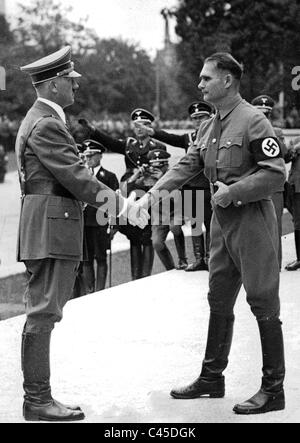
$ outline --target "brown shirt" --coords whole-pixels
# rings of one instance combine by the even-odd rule
[[[198,135],[197,144],[189,150],[188,154],[163,177],[154,187],[152,191],[164,189],[172,190],[181,186],[192,178],[205,164],[208,150],[213,149],[212,142],[217,146],[216,168],[217,172],[217,180],[227,184],[234,204],[238,206],[270,197],[275,192],[282,189],[286,174],[285,166],[273,127],[263,113],[245,101],[238,94],[229,100],[225,108],[220,110],[221,132],[219,140],[212,140],[211,133],[214,123],[214,119],[207,120],[201,125]]]

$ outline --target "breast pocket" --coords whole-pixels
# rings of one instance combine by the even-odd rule
[[[230,136],[225,138],[225,137],[221,138],[218,151],[217,167],[218,169],[225,168],[237,168],[242,165],[243,157],[242,148],[243,140],[243,136]]]
[[[78,257],[82,252],[82,217],[79,208],[72,206],[53,206],[49,205],[47,210],[48,228],[48,233],[49,253],[54,255]]]

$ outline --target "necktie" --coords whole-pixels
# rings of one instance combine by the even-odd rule
[[[213,185],[217,180],[217,167],[216,169],[217,161],[217,156],[221,133],[221,122],[219,110],[214,119],[212,126],[211,132],[209,137],[208,146],[204,161],[205,161],[205,175]]]

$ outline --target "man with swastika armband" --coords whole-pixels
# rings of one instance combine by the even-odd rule
[[[213,211],[211,226],[211,240],[208,299],[210,307],[210,317],[206,351],[200,376],[188,386],[171,390],[171,397],[178,399],[188,399],[206,396],[220,398],[225,396],[225,380],[223,373],[227,366],[233,335],[235,301],[243,284],[247,294],[247,300],[257,320],[260,334],[263,360],[263,374],[261,387],[257,393],[248,400],[233,407],[236,414],[260,414],[285,408],[284,382],[285,368],[282,326],[280,319],[278,245],[278,233],[275,210],[270,197],[281,188],[286,178],[286,171],[279,144],[275,136],[274,130],[266,117],[241,97],[239,91],[243,68],[229,53],[216,53],[206,59],[201,72],[199,88],[202,92],[204,99],[214,104],[217,110],[216,116],[202,124],[198,136],[197,144],[141,199],[136,204],[143,208],[155,203],[161,189],[171,191],[179,187],[200,168],[205,168],[205,173],[211,184]],[[247,380],[247,373],[242,376]]]
[[[278,257],[280,269],[282,265],[282,218],[284,207],[284,184],[282,188],[272,195],[272,200],[275,208],[278,227],[278,234],[279,242]],[[267,118],[271,121],[272,114],[272,110],[275,105],[275,101],[270,96],[266,95],[260,95],[252,100],[251,104],[264,113]],[[275,134],[280,145],[281,150],[283,158],[285,158],[288,152],[288,150],[285,144],[284,136],[281,128],[273,127]]]
[[[196,221],[197,215],[197,206],[199,202],[197,191],[204,191],[204,224],[206,229],[205,238],[203,232],[199,232],[199,228],[196,223],[192,223],[192,240],[195,262],[191,263],[185,270],[189,272],[208,270],[210,239],[210,224],[212,215],[211,202],[211,198],[209,182],[205,176],[203,171],[199,171],[195,177],[182,187],[183,197],[186,191],[191,191],[191,218]],[[170,145],[182,148],[186,151],[192,147],[196,140],[198,131],[202,122],[212,117],[215,111],[213,105],[204,101],[198,101],[191,104],[188,109],[189,115],[195,129],[192,133],[187,133],[180,135],[171,133],[150,127],[145,128],[148,132],[150,136],[160,141]]]
[[[148,165],[148,153],[152,150],[159,148],[160,149],[166,150],[166,146],[160,142],[152,140],[145,129],[134,127],[135,137],[129,137],[123,140],[116,139],[97,129],[89,122],[85,119],[80,119],[79,122],[87,131],[90,138],[102,144],[111,151],[121,154],[125,156],[126,172],[121,178],[120,183],[120,187],[123,193],[130,195],[125,189],[130,181],[130,190],[134,191],[132,184],[140,172],[144,165]],[[154,256],[154,251],[151,238],[152,236],[151,226],[149,222],[144,231],[137,226],[131,226],[128,224],[124,227],[121,223],[117,228],[122,234],[126,235],[130,242],[131,272],[133,281],[151,275],[153,266]],[[150,125],[154,121],[154,117],[151,112],[141,108],[137,108],[131,114],[131,120],[133,124],[138,121],[146,125]]]

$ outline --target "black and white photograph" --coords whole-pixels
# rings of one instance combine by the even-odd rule
[[[175,438],[201,440],[203,424],[224,423],[300,423],[300,298],[300,0],[59,0],[0,0],[0,423],[100,423],[100,436],[107,439],[136,440]]]

